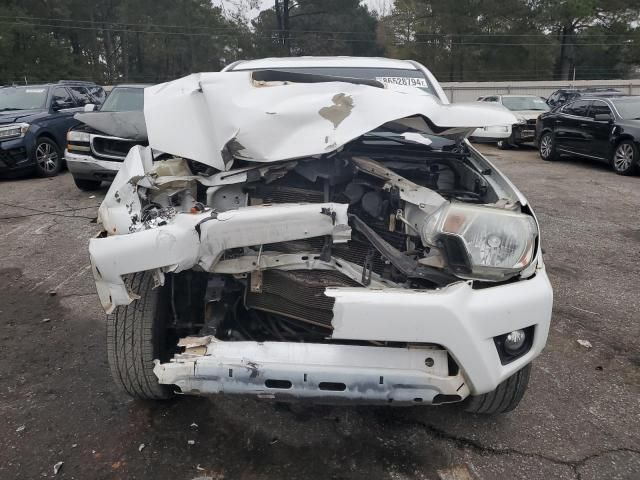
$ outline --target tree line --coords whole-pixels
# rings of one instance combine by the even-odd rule
[[[5,84],[64,79],[85,79],[107,84],[127,82],[156,83],[199,71],[215,71],[236,60],[270,56],[329,55],[380,56],[415,59],[427,65],[441,81],[476,81],[627,78],[640,75],[640,0],[379,0],[379,10],[372,10],[358,0],[273,0],[272,5],[254,16],[250,11],[261,3],[257,0],[228,0],[233,9],[222,8],[207,0],[0,0],[0,83]]]

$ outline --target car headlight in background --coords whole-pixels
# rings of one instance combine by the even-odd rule
[[[532,216],[507,210],[492,207],[454,203],[447,203],[427,219],[422,230],[422,238],[425,243],[444,250],[449,266],[459,277],[495,281],[504,280],[519,273],[530,264],[534,257],[536,240],[538,233],[536,224]]]
[[[78,131],[74,130],[70,130],[67,134],[67,151],[74,153],[85,153],[90,152],[90,134],[86,132]]]
[[[30,124],[26,123],[19,123],[17,124],[12,124],[8,125],[0,126],[0,140],[7,140],[5,139],[24,137],[30,126]]]

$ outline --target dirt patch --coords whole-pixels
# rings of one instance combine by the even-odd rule
[[[336,129],[351,113],[354,107],[354,103],[352,97],[343,93],[338,93],[332,99],[333,105],[321,108],[319,114],[324,118],[332,122]]]

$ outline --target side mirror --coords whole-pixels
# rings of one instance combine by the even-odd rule
[[[52,107],[51,107],[53,111],[57,111],[68,108],[73,108],[73,104],[69,102],[65,102],[58,100],[57,100],[52,103]]]
[[[90,103],[84,105],[84,112],[91,112],[97,109],[95,104],[90,104]]]
[[[608,122],[612,120],[612,118],[610,114],[597,114],[594,116],[594,120],[600,122]]]

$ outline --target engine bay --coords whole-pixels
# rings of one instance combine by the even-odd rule
[[[447,267],[447,256],[437,247],[425,244],[421,232],[426,218],[445,203],[462,202],[481,205],[497,203],[500,197],[487,178],[492,172],[476,165],[465,145],[449,141],[439,150],[400,140],[373,137],[360,139],[334,154],[256,166],[248,162],[228,172],[212,172],[204,166],[172,157],[157,158],[153,172],[154,188],[137,187],[141,200],[140,216],[132,215],[131,233],[168,224],[176,215],[205,212],[218,219],[239,209],[294,204],[345,205],[351,231],[349,237],[338,239],[332,234],[225,248],[208,269],[198,268],[166,276],[171,295],[171,321],[180,334],[212,335],[222,340],[295,341],[322,343],[330,340],[334,302],[325,292],[327,288],[375,288],[434,289],[462,281]],[[336,212],[324,207],[321,211],[336,225]]]

